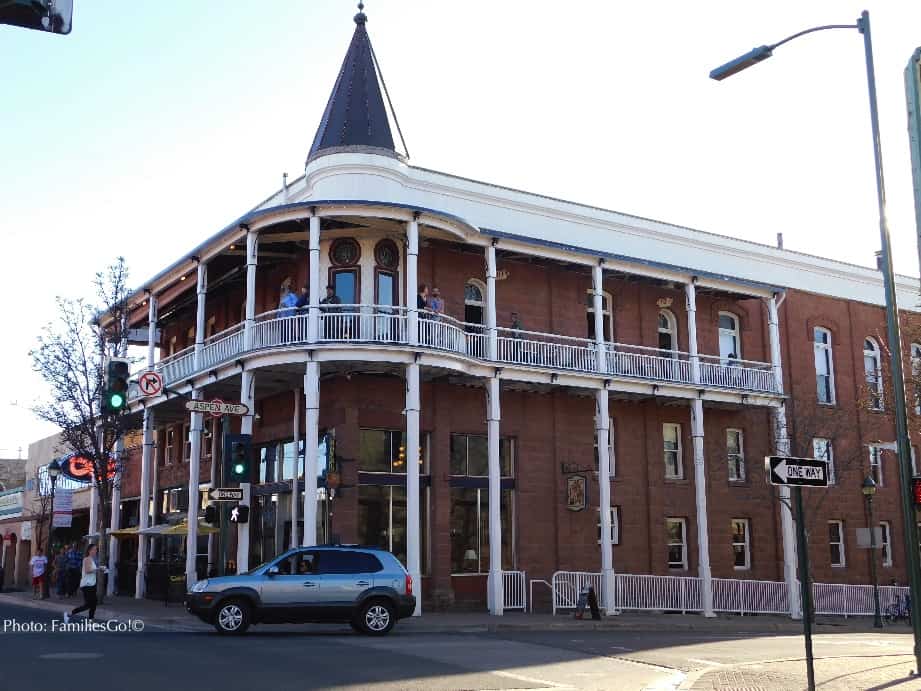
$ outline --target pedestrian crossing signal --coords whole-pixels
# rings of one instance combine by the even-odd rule
[[[249,512],[249,507],[244,504],[238,504],[231,509],[230,516],[230,521],[233,523],[244,524],[248,522]]]

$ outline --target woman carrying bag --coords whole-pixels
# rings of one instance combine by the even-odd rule
[[[95,612],[97,604],[97,572],[101,571],[106,572],[107,568],[98,566],[96,556],[98,549],[97,545],[92,545],[87,549],[87,554],[82,563],[80,587],[84,600],[84,604],[73,609],[69,614],[65,613],[65,623],[69,623],[71,617],[76,614],[88,610],[88,621],[94,621]]]

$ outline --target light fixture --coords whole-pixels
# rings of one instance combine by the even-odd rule
[[[236,249],[236,246],[233,244],[232,243],[229,247],[229,251],[230,250],[232,251]]]
[[[874,496],[877,490],[877,486],[872,476],[868,474],[864,479],[861,486],[861,490],[864,495],[868,497]]]
[[[180,281],[184,281],[186,280],[186,276],[181,276]]]
[[[52,481],[56,480],[61,473],[61,466],[58,460],[52,460],[48,465],[47,470],[48,474]]]

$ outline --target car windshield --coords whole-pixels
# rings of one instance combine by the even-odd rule
[[[266,561],[251,569],[243,573],[242,575],[252,575],[258,571],[265,568],[270,564],[275,562],[277,559],[271,559],[273,560]]]

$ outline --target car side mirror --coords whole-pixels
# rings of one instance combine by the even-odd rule
[[[273,566],[269,567],[266,572],[266,575],[270,577],[274,576],[279,575],[280,571],[278,567],[273,565]]]

